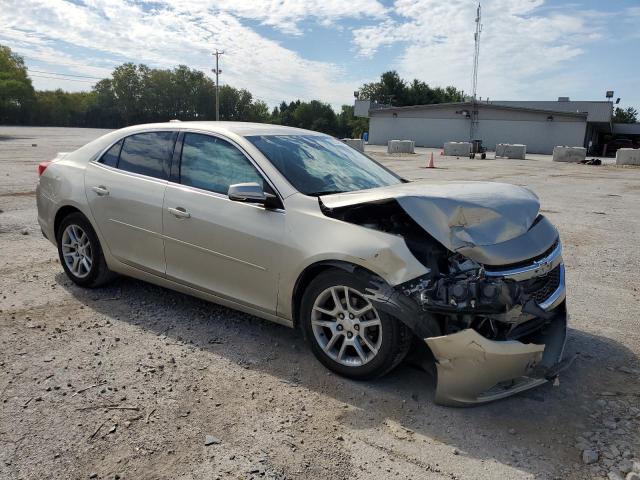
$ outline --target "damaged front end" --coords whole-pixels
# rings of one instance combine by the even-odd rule
[[[392,289],[381,290],[379,284],[371,290],[371,298],[377,302],[379,308],[399,317],[404,323],[411,322],[415,332],[420,334],[435,357],[438,377],[435,400],[440,404],[454,406],[465,406],[497,400],[542,384],[556,377],[560,371],[570,364],[572,360],[562,360],[566,337],[567,319],[565,300],[565,279],[560,246],[558,241],[546,255],[525,265],[506,269],[489,269],[456,254],[449,256],[449,270],[434,272]]]
[[[532,388],[556,377],[560,371],[570,364],[571,360],[562,361],[566,338],[567,320],[565,297],[565,280],[559,241],[547,255],[524,266],[499,270],[488,270],[482,267],[450,274],[414,294],[424,310],[440,317],[443,328],[442,335],[424,339],[436,358],[438,377],[436,401],[441,404],[462,406],[492,401]]]
[[[402,236],[411,252],[428,270],[427,274],[403,284],[391,286],[381,278],[362,273],[362,279],[368,282],[367,296],[378,308],[401,321],[426,343],[435,357],[438,377],[435,399],[437,403],[453,406],[464,406],[489,402],[535,387],[555,378],[572,360],[563,360],[567,326],[565,295],[565,276],[561,245],[555,228],[541,214],[533,218],[519,235],[503,237],[498,243],[482,245],[462,244],[457,247],[431,235],[425,227],[428,222],[423,215],[418,222],[416,211],[395,199],[376,200],[365,204],[340,205],[323,209],[326,215],[352,223]],[[457,209],[455,213],[456,235],[464,234],[464,210]]]

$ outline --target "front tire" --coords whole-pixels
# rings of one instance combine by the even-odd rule
[[[99,241],[95,232],[91,225],[84,215],[79,212],[69,214],[63,219],[56,233],[59,258],[65,272],[73,282],[83,287],[93,288],[102,286],[115,276],[107,267]]]
[[[364,294],[366,287],[362,281],[347,272],[336,270],[330,270],[322,273],[311,282],[304,294],[300,311],[302,328],[314,354],[322,364],[334,372],[353,379],[363,380],[379,377],[389,372],[403,360],[409,349],[412,337],[408,328],[397,320],[384,313],[377,310]]]

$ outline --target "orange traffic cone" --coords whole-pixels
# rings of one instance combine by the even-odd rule
[[[435,168],[434,161],[434,157],[433,152],[431,152],[429,161],[427,167],[428,168]]]

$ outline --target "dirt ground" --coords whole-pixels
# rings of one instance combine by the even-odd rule
[[[381,380],[365,383],[349,381],[328,372],[313,357],[297,331],[142,282],[122,277],[100,291],[76,288],[63,273],[54,247],[41,236],[37,223],[34,193],[37,162],[78,147],[105,131],[82,129],[0,127],[0,479],[88,478],[129,479],[301,478],[372,479],[402,478],[451,479],[545,479],[624,478],[640,453],[640,209],[640,168],[555,164],[546,155],[527,160],[469,160],[435,156],[437,169],[424,169],[430,150],[421,149],[417,155],[389,156],[372,147],[373,156],[409,179],[494,180],[531,186],[541,198],[542,210],[559,228],[564,245],[570,316],[568,354],[580,353],[573,367],[561,375],[559,386],[550,385],[486,406],[458,410],[433,405],[434,377],[407,363]]]

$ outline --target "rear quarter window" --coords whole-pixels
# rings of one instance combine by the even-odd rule
[[[120,154],[120,159],[118,163],[118,168],[122,170],[157,178],[166,178],[164,166],[172,156],[175,140],[174,132],[167,131],[165,132],[151,132],[132,135],[125,138]]]
[[[115,144],[106,152],[102,156],[98,162],[111,167],[116,167],[118,163],[118,159],[120,154],[120,150],[123,142],[122,139]]]

